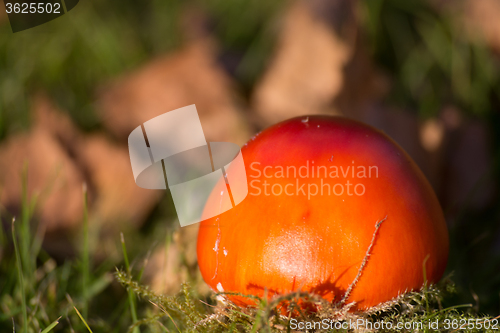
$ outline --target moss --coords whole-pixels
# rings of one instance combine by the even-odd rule
[[[352,313],[349,310],[353,304],[333,304],[318,296],[303,292],[296,292],[268,300],[254,296],[235,293],[218,293],[212,295],[212,300],[218,300],[216,305],[200,306],[203,302],[194,300],[195,291],[185,283],[178,297],[168,297],[154,293],[147,287],[136,282],[127,273],[117,270],[116,277],[121,284],[141,298],[147,300],[158,308],[161,312],[141,320],[136,325],[168,325],[164,319],[168,319],[181,332],[292,332],[299,328],[304,327],[301,331],[316,332],[393,332],[399,326],[397,331],[410,332],[456,332],[463,323],[477,329],[466,329],[472,332],[497,332],[493,329],[484,329],[484,323],[492,317],[475,314],[470,304],[442,308],[443,299],[455,292],[455,286],[449,278],[445,279],[438,285],[424,286],[421,290],[409,292],[365,312]],[[240,308],[226,299],[229,295],[253,298],[257,305],[252,308]],[[320,311],[314,312],[304,311],[298,304],[315,304]],[[294,313],[294,317],[281,315],[285,303],[289,313]],[[479,323],[483,323],[483,328],[479,329]],[[307,326],[313,327],[307,330]]]

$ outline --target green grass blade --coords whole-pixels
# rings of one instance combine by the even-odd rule
[[[165,251],[164,256],[165,259],[163,263],[163,269],[161,270],[165,271],[167,265],[168,259],[168,253],[170,246],[171,241],[171,237],[169,233],[167,233],[165,240],[164,247]],[[162,287],[164,291],[166,288],[166,280],[164,275],[162,275]]]
[[[31,205],[29,201],[28,194],[28,166],[26,162],[22,171],[22,201],[20,232],[19,248],[23,266],[22,267],[24,274],[28,281],[28,286],[32,285],[31,284],[32,278],[32,273],[34,270],[31,266],[33,260],[30,255],[30,245],[31,241],[30,228],[29,224],[31,213]]]
[[[58,324],[61,317],[60,317],[53,322],[46,328],[40,333],[47,333],[49,332]]]
[[[5,234],[4,233],[4,229],[2,228],[0,228],[0,251],[4,248],[7,242],[7,239]],[[0,204],[0,220],[3,220],[2,216],[3,214],[3,208]],[[0,198],[2,195],[3,189],[4,188],[0,187]]]
[[[123,233],[120,233],[121,242],[123,254],[125,264],[126,268],[128,274],[130,274],[130,266],[128,256],[126,249],[125,241],[124,238]]]
[[[135,296],[133,292],[134,291],[129,288],[128,289],[128,299],[133,322],[133,324],[137,323],[138,319],[136,310],[135,301]],[[131,274],[130,266],[124,238],[123,233],[120,233],[122,247],[124,259],[125,264],[128,275],[132,275]],[[135,327],[133,331],[135,333],[140,333],[139,327]]]
[[[18,273],[18,281],[20,285],[21,289],[22,315],[23,313],[23,332],[28,333],[28,320],[26,303],[26,299],[24,283],[24,278],[22,268],[21,256],[20,253],[15,230],[15,218],[12,221],[12,237],[13,239],[16,258],[17,269]]]
[[[149,263],[149,258],[151,254],[151,250],[149,250],[147,254],[145,259],[144,260],[143,265],[140,271],[139,272],[137,279],[138,282],[142,281],[141,280],[146,267],[147,267],[148,261]]]
[[[83,238],[82,261],[82,281],[83,303],[83,307],[82,312],[86,318],[88,314],[88,288],[90,272],[89,255],[90,257],[89,250],[88,211],[87,188],[86,183],[83,186]]]
[[[77,308],[73,305],[73,307],[77,314],[84,324],[90,333],[93,333],[89,326],[82,315],[80,313]]]
[[[89,284],[87,292],[88,292],[88,298],[90,299],[94,297],[99,294],[108,287],[113,280],[113,276],[111,274],[107,273],[97,278],[90,284]]]

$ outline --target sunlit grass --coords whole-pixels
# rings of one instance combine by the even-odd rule
[[[154,293],[150,288],[134,281],[126,272],[118,270],[115,277],[127,288],[143,299],[147,300],[164,312],[141,320],[140,323],[146,324],[161,323],[162,318],[167,321],[164,325],[173,324],[179,332],[289,332],[295,328],[299,322],[306,323],[317,323],[317,328],[313,332],[354,332],[350,324],[347,329],[335,329],[335,322],[340,327],[353,323],[367,323],[357,328],[368,327],[384,321],[387,328],[389,322],[394,327],[402,324],[400,331],[409,332],[413,329],[403,329],[409,327],[413,328],[421,326],[425,332],[455,332],[458,325],[467,324],[469,320],[474,321],[474,329],[468,329],[467,332],[496,332],[491,323],[489,330],[484,328],[484,323],[499,319],[486,316],[479,316],[471,311],[472,304],[459,305],[443,308],[441,303],[447,294],[455,292],[453,283],[447,279],[436,286],[427,286],[420,291],[410,292],[364,313],[350,313],[346,307],[339,307],[317,296],[302,292],[298,292],[281,296],[270,301],[253,296],[234,293],[219,293],[219,297],[233,296],[250,297],[257,306],[249,308],[241,308],[226,300],[216,305],[211,305],[196,299],[192,296],[193,289],[187,285],[183,286],[181,294],[177,297],[168,297]],[[306,312],[298,304],[312,303],[320,309],[316,312]],[[287,308],[292,315],[283,315],[282,309],[285,303]],[[436,330],[427,328],[431,323],[437,323]],[[318,323],[328,323],[328,328],[319,325]],[[394,330],[382,329],[376,331],[389,332]],[[481,329],[476,323],[483,323]]]
[[[11,330],[14,325],[14,332],[61,332],[65,331],[112,332],[266,332],[292,332],[300,322],[307,323],[327,322],[331,325],[361,320],[373,324],[381,322],[408,325],[427,325],[431,322],[439,322],[439,332],[456,332],[456,325],[473,321],[474,325],[487,322],[493,317],[476,313],[471,304],[443,306],[447,298],[457,292],[449,277],[436,286],[425,286],[419,291],[408,293],[364,313],[351,313],[349,304],[331,303],[317,296],[303,292],[296,292],[269,300],[255,296],[230,293],[213,294],[208,298],[197,293],[195,286],[184,283],[178,295],[170,296],[159,294],[140,282],[144,271],[145,264],[135,268],[130,263],[123,233],[120,240],[124,263],[107,264],[99,270],[91,266],[90,256],[96,250],[89,247],[88,236],[87,207],[85,203],[82,215],[83,223],[81,236],[84,240],[80,256],[58,264],[43,251],[27,251],[28,258],[23,258],[19,243],[24,242],[30,244],[34,241],[30,220],[22,234],[17,232],[19,226],[12,221],[12,243],[3,243],[1,268],[0,295],[0,330]],[[233,295],[252,298],[256,306],[247,308],[241,308],[231,303],[227,298]],[[110,275],[114,270],[114,280],[123,286],[121,294],[110,288]],[[98,299],[109,298],[115,308],[111,311],[104,311]],[[315,332],[352,332],[352,328],[328,329],[318,326]],[[29,274],[25,273],[24,259],[34,264],[34,270]],[[314,304],[318,311],[308,312],[298,304]],[[495,332],[495,329],[483,329],[467,330],[477,332]],[[6,251],[12,245],[13,253]],[[435,332],[432,328],[424,332]],[[282,312],[285,305],[288,312]],[[85,189],[82,197],[86,200]],[[444,327],[448,321],[450,328]]]

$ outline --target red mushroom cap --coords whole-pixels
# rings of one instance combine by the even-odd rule
[[[357,302],[353,309],[364,310],[394,298],[404,292],[419,289],[424,283],[424,270],[428,283],[435,283],[441,278],[447,262],[449,243],[445,219],[435,194],[423,174],[403,149],[383,133],[365,124],[339,117],[311,116],[291,119],[273,126],[258,134],[242,148],[250,191],[246,199],[236,207],[220,215],[200,222],[197,249],[199,267],[205,281],[213,290],[263,296],[266,289],[268,297],[300,290],[315,293],[330,301],[341,302],[350,286],[350,293],[344,302]],[[221,194],[213,192],[207,202],[206,211],[216,207]],[[252,305],[252,299],[232,296],[231,300],[240,305]]]

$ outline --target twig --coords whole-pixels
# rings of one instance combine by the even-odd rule
[[[366,265],[371,254],[371,251],[373,246],[375,242],[376,236],[381,225],[387,218],[387,216],[385,216],[382,220],[378,221],[375,225],[375,230],[373,234],[371,242],[368,248],[357,274],[355,278],[349,286],[342,299],[339,303],[340,306],[344,305],[345,303],[349,297],[353,289],[359,280]]]

